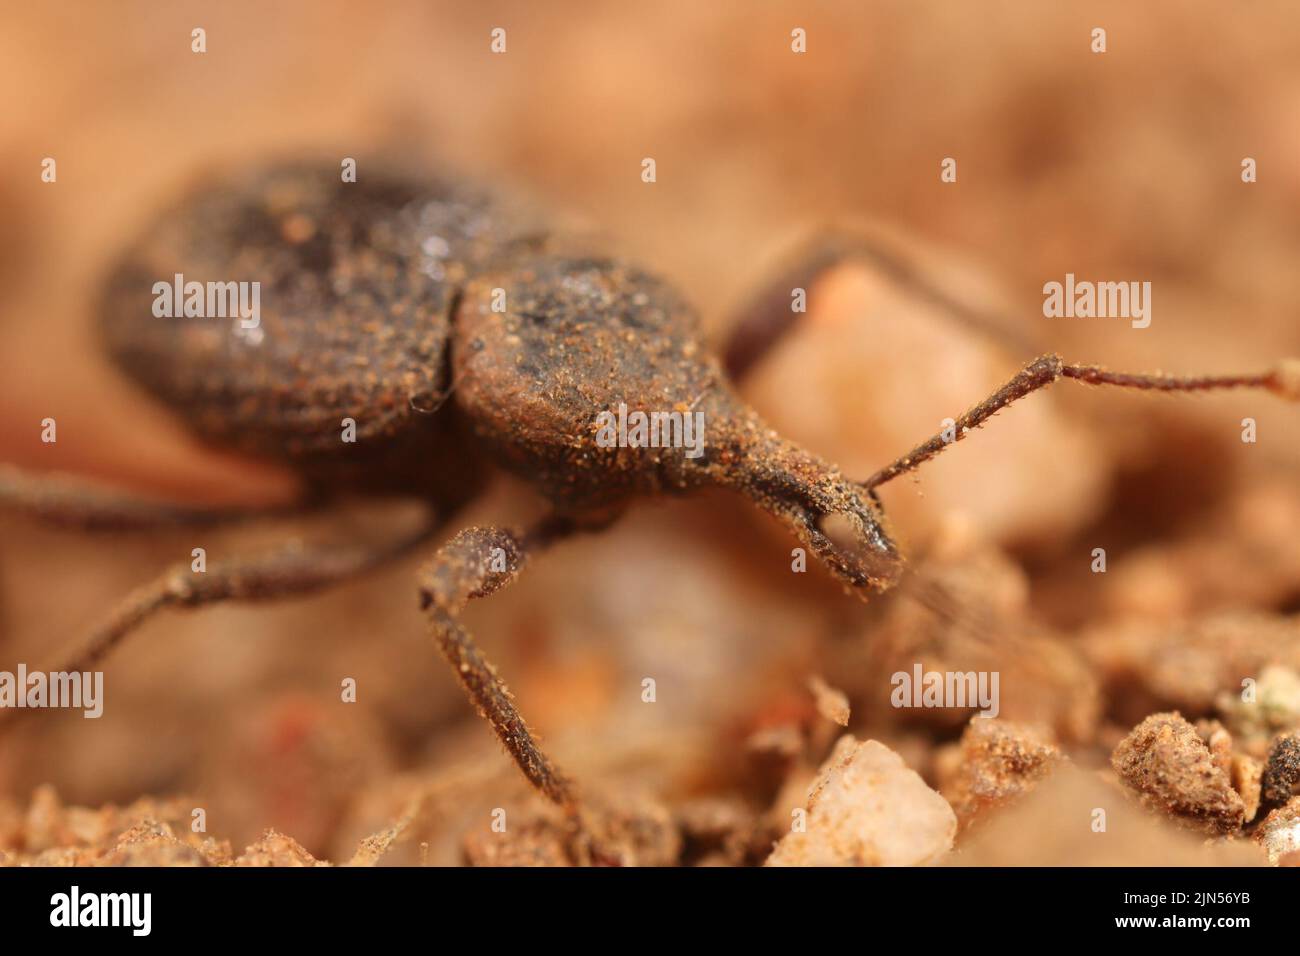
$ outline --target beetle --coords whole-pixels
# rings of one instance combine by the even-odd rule
[[[833,232],[812,242],[741,311],[720,358],[709,353],[691,307],[667,282],[635,265],[582,250],[529,213],[455,177],[378,171],[348,182],[330,165],[304,160],[256,166],[206,180],[153,223],[123,254],[102,288],[97,329],[115,363],[208,443],[292,466],[307,489],[299,507],[325,507],[346,495],[414,497],[426,505],[421,525],[377,546],[295,549],[165,573],[124,600],[57,669],[84,671],[158,610],[310,592],[343,581],[427,544],[498,466],[524,477],[550,502],[550,510],[528,530],[471,526],[445,541],[419,573],[418,596],[433,636],[472,701],[533,787],[570,812],[579,806],[576,787],[538,745],[503,682],[460,620],[467,602],[496,592],[516,578],[530,558],[563,537],[604,527],[635,499],[720,485],[739,492],[782,521],[849,591],[863,598],[889,589],[903,571],[903,558],[890,535],[875,489],[940,453],[1016,400],[1061,379],[1175,393],[1248,386],[1300,400],[1300,363],[1290,359],[1261,374],[1193,377],[1117,373],[1043,354],[933,437],[860,482],[773,432],[731,387],[794,324],[790,293],[846,259],[870,257],[970,320],[980,319],[927,284],[898,259],[862,238]],[[119,529],[246,520],[258,513],[158,505],[8,468],[0,472],[0,503],[82,528]],[[151,302],[155,285],[183,277],[258,281],[266,308],[250,331],[247,322],[193,315],[159,318]],[[601,415],[617,407],[702,416],[706,438],[697,455],[641,440],[613,445],[596,441]],[[356,441],[342,441],[340,427],[351,421]]]

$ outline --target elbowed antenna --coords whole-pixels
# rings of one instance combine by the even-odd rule
[[[1071,378],[1090,385],[1106,385],[1150,391],[1193,393],[1242,388],[1265,389],[1288,401],[1300,401],[1300,359],[1288,358],[1262,373],[1209,376],[1176,376],[1159,373],[1127,373],[1113,372],[1096,365],[1065,364],[1059,355],[1052,353],[1040,357],[1029,363],[993,394],[954,420],[954,424],[881,469],[859,485],[869,492],[898,476],[912,471],[967,435],[998,412],[1020,399],[1063,378]]]

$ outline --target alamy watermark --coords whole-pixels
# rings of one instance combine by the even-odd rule
[[[249,330],[257,329],[260,324],[260,281],[211,281],[204,283],[196,281],[186,281],[182,273],[176,273],[172,281],[160,280],[152,285],[154,295],[153,316],[161,318],[186,317],[211,318],[239,318],[242,329]]]
[[[620,402],[617,411],[601,411],[597,417],[596,445],[602,448],[624,447],[637,448],[684,448],[686,459],[698,459],[704,452],[704,413],[680,406],[672,411],[629,411],[626,403]]]
[[[978,717],[996,718],[1000,711],[1000,671],[985,672],[925,671],[920,663],[915,663],[912,672],[900,671],[892,674],[891,683],[894,687],[890,698],[893,708],[953,708],[958,709],[979,708]]]
[[[1102,282],[1076,281],[1074,273],[1066,273],[1065,282],[1049,281],[1043,285],[1044,302],[1043,315],[1050,318],[1066,317],[1129,318],[1133,328],[1145,329],[1151,324],[1151,281]]]
[[[0,671],[0,709],[17,708],[81,709],[86,719],[97,719],[103,715],[103,672],[53,672],[29,671],[24,663],[19,663],[17,672]]]
[[[50,899],[51,910],[49,921],[52,927],[66,928],[87,927],[116,927],[129,928],[136,937],[148,936],[151,932],[152,893],[148,892],[83,892],[74,883],[67,892],[53,894]]]

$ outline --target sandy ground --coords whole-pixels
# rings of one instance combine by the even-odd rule
[[[757,368],[744,394],[780,431],[862,477],[937,429],[1031,358],[1016,341],[1122,369],[1221,372],[1261,369],[1300,350],[1297,322],[1300,183],[1300,17],[1282,1],[1230,12],[1213,3],[979,4],[904,1],[855,4],[388,3],[382,16],[359,4],[69,4],[12,9],[0,41],[0,324],[0,459],[186,501],[265,503],[292,493],[293,477],[198,445],[96,352],[94,291],[125,236],[203,168],[307,150],[444,164],[532,196],[680,285],[720,341],[733,308],[794,242],[824,223],[849,223],[890,237],[928,276],[974,306],[999,316],[1003,332],[975,332],[876,268],[844,268],[816,287],[807,321]],[[1170,800],[1122,787],[1108,757],[1139,721],[1160,710],[1222,721],[1233,757],[1266,765],[1272,737],[1295,727],[1235,707],[1243,678],[1269,679],[1284,714],[1300,655],[1295,613],[1300,609],[1300,411],[1267,395],[1185,399],[1106,394],[1067,383],[1001,416],[971,441],[882,493],[916,583],[863,607],[818,571],[790,574],[791,540],[749,506],[721,495],[642,506],[609,533],[564,545],[504,594],[473,609],[471,623],[559,760],[626,818],[658,822],[623,862],[761,862],[820,765],[830,794],[860,786],[856,761],[893,766],[873,750],[831,749],[839,730],[819,714],[806,680],[819,673],[851,703],[847,732],[886,744],[956,811],[955,862],[1162,862],[1236,851],[1264,863],[1263,810],[1210,848],[1148,814],[1182,819]],[[430,646],[416,603],[412,560],[319,597],[155,619],[105,666],[110,705],[101,721],[42,714],[0,749],[0,852],[13,861],[72,851],[105,860],[141,819],[165,828],[139,838],[182,861],[231,862],[272,827],[321,860],[351,861],[361,840],[405,820],[384,862],[435,863],[573,860],[575,851],[530,797]],[[0,525],[0,668],[44,660],[126,592],[197,546],[246,553],[295,535],[343,536],[377,518],[360,508],[338,517],[234,531],[88,539],[6,517]],[[984,753],[957,745],[970,714],[890,708],[889,674],[916,664],[1002,672],[1002,718],[1038,727],[1069,761],[1023,802],[975,801],[988,826],[969,829],[964,795]],[[1066,275],[1153,282],[1153,324],[1042,317],[1042,284]],[[1104,851],[1053,838],[1066,807],[1103,802],[1120,818]],[[522,483],[496,480],[462,522],[521,521],[539,506]],[[499,846],[488,835],[495,808],[529,823]],[[193,808],[204,808],[213,846],[188,829]],[[938,617],[925,601],[937,588],[958,610]],[[360,688],[357,704],[341,704],[337,688],[349,676]],[[903,781],[882,806],[918,805]],[[492,27],[507,28],[508,53],[488,52]],[[1090,53],[1090,29],[1108,29],[1108,53]],[[57,418],[58,444],[41,443],[39,420]],[[791,28],[807,29],[808,53],[790,53]],[[44,156],[58,158],[57,184],[39,181]],[[1241,182],[1242,157],[1258,159],[1259,182]],[[958,182],[940,182],[939,162],[957,157]],[[207,29],[208,53],[189,51],[193,27]],[[1095,547],[1107,549],[1107,574],[1090,572]],[[657,182],[640,181],[642,158],[656,159]],[[1244,417],[1256,420],[1258,441],[1240,441]],[[656,680],[657,702],[642,701],[644,678]]]

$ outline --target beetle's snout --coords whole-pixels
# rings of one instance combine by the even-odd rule
[[[877,502],[858,502],[847,503],[846,511],[808,512],[809,531],[808,536],[811,546],[831,571],[847,585],[860,592],[881,592],[897,584],[903,568],[901,555],[884,527],[884,515]]]
[[[862,598],[890,589],[896,584],[903,570],[903,558],[885,528],[884,516],[878,505],[836,472],[828,470],[815,483],[777,495],[760,494],[752,497],[767,510],[788,524],[802,543],[849,589]]]
[[[883,512],[875,496],[841,474],[839,470],[771,431],[750,411],[737,408],[731,413],[729,434],[722,438],[720,452],[715,459],[720,470],[719,483],[735,488],[787,525],[799,539],[838,579],[861,597],[887,590],[897,583],[903,569],[903,559],[887,530]]]

